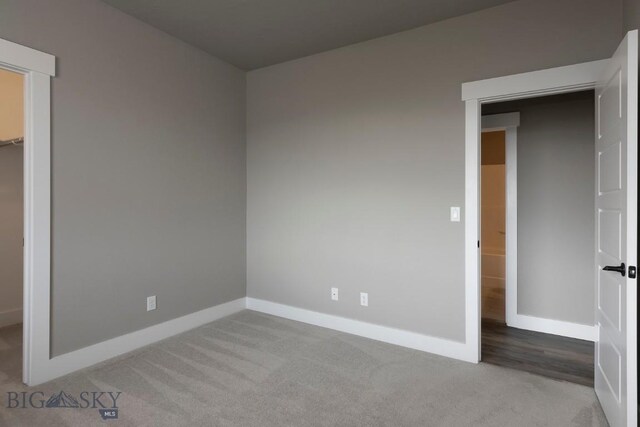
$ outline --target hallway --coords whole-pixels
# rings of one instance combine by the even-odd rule
[[[594,385],[594,346],[592,342],[508,327],[504,324],[483,318],[482,325],[482,362],[524,371],[559,380],[571,382],[591,387]]]

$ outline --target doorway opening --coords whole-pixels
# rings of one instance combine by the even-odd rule
[[[484,123],[481,139],[481,182],[480,203],[481,232],[480,247],[482,335],[481,361],[523,370],[540,375],[590,386],[594,385],[595,287],[593,268],[595,257],[595,120],[595,94],[592,90],[482,105],[483,120],[494,123],[490,129]],[[497,130],[495,124],[506,113],[520,115],[516,125]]]
[[[0,69],[20,74],[23,78],[24,121],[23,166],[23,250],[23,289],[22,382],[28,385],[37,385],[55,377],[57,372],[64,369],[65,364],[56,364],[50,356],[51,272],[51,77],[55,76],[56,60],[53,56],[0,38]]]
[[[637,305],[636,268],[637,264],[637,164],[638,110],[638,30],[628,32],[610,59],[471,82],[462,84],[462,98],[465,103],[465,208],[465,280],[466,344],[469,360],[480,361],[481,356],[480,219],[480,169],[481,121],[482,107],[486,104],[576,92],[595,89],[595,199],[594,206],[595,228],[595,256],[591,271],[597,286],[595,310],[594,388],[607,419],[611,425],[637,425],[637,419]],[[538,326],[549,327],[548,319],[539,318]],[[564,270],[572,270],[572,265],[565,265]],[[567,324],[554,322],[555,326]]]
[[[0,68],[0,350],[0,372],[4,378],[17,383],[22,382],[23,336],[23,217],[24,195],[23,188],[23,172],[24,158],[23,151],[25,124],[24,115],[24,75]]]

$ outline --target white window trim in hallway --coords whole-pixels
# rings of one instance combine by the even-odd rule
[[[55,75],[55,57],[5,40],[0,39],[0,68],[24,74],[25,108],[24,178],[24,237],[23,260],[24,268],[23,301],[23,381],[27,384],[39,383],[45,377],[50,361],[50,287],[51,179],[50,118],[51,110],[50,93],[51,77]]]

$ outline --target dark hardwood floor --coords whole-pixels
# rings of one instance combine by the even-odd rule
[[[576,383],[593,387],[594,361],[594,346],[592,342],[507,327],[505,324],[493,320],[482,319],[482,348],[481,357],[483,362],[520,370],[552,378]]]

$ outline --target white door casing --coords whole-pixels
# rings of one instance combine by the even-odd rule
[[[465,103],[466,126],[465,131],[465,274],[465,345],[467,349],[467,360],[479,361],[481,352],[480,327],[480,283],[479,250],[480,221],[479,212],[480,191],[479,186],[481,117],[481,104],[595,89],[598,79],[609,63],[608,59],[591,62],[535,71],[465,83],[462,84],[462,99]]]
[[[596,195],[595,199],[596,231],[596,324],[600,333],[595,348],[595,390],[611,427],[636,426],[637,379],[636,374],[637,335],[636,279],[631,277],[629,267],[637,267],[637,142],[638,44],[638,31],[633,31],[627,35],[612,58],[596,87]],[[621,272],[604,270],[604,266],[621,267]]]
[[[631,31],[613,58],[585,63],[471,82],[462,84],[462,100],[466,103],[465,162],[465,264],[466,334],[465,344],[468,354],[467,359],[479,361],[480,353],[480,335],[479,252],[477,244],[479,236],[479,152],[481,125],[480,120],[481,105],[485,103],[572,92],[602,87],[610,81],[603,78],[603,74],[611,73],[617,61],[621,72],[620,112],[624,109],[626,113],[619,125],[626,136],[624,152],[621,145],[620,180],[624,179],[624,190],[619,191],[625,199],[624,218],[620,217],[622,233],[620,244],[622,258],[622,246],[625,251],[626,265],[637,266],[637,98],[638,31]],[[617,351],[624,353],[624,361],[620,361],[620,386],[618,403],[611,404],[610,388],[603,388],[603,378],[599,378],[598,365],[596,365],[596,390],[612,426],[635,426],[637,422],[637,316],[635,279],[629,279],[627,275],[622,286],[624,286],[624,304],[620,303],[620,325],[624,329],[624,348],[618,346]],[[608,351],[613,348],[600,346],[600,366],[608,370]],[[597,292],[597,306],[602,307],[606,303]]]
[[[23,382],[29,385],[37,384],[47,380],[50,357],[50,321],[51,219],[51,167],[50,163],[51,155],[51,78],[55,75],[56,65],[54,56],[6,40],[0,39],[0,68],[24,74],[25,98],[24,190],[24,241],[23,256],[24,260],[23,295]]]

